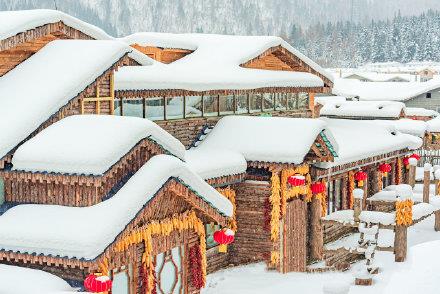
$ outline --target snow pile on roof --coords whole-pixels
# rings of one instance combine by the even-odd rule
[[[405,112],[406,116],[415,116],[430,117],[434,118],[440,115],[437,111],[432,110],[423,108],[410,107],[406,107]]]
[[[398,131],[403,133],[408,134],[422,138],[424,137],[428,127],[427,123],[425,121],[408,119],[402,119],[398,120],[374,120],[373,122],[384,125],[395,127]]]
[[[185,163],[175,157],[166,155],[159,155],[152,158],[110,199],[89,207],[71,207],[51,205],[19,205],[10,209],[0,217],[0,249],[5,250],[11,250],[15,252],[22,252],[74,258],[94,259],[106,249],[124,229],[137,214],[155,195],[171,177],[177,178],[194,191],[204,200],[226,216],[232,216],[233,210],[232,204],[224,197],[192,171],[188,167]],[[89,228],[93,223],[93,229]]]
[[[99,28],[62,12],[61,11],[45,9],[36,9],[34,10],[2,11],[0,11],[0,40],[2,40],[20,33],[51,23],[62,22],[66,25],[71,27],[95,39],[109,39],[113,38]]]
[[[146,119],[105,115],[78,115],[65,118],[50,126],[22,145],[16,150],[12,161],[14,169],[36,172],[50,172],[76,174],[88,174],[99,175],[103,174],[133,148],[141,139],[148,138],[156,142],[168,152],[182,159],[185,157],[185,149],[181,142],[154,123]]]
[[[440,241],[431,241],[414,246],[409,248],[408,259],[391,277],[384,290],[384,294],[393,294],[397,293],[404,294],[412,294],[416,293],[431,294],[437,294],[440,286],[440,262],[439,264],[440,256],[439,248],[440,246]]]
[[[26,138],[43,123],[82,91],[123,56],[132,50],[129,47],[118,41],[95,41],[73,40],[52,41],[34,55],[0,78],[0,130],[0,159]]]
[[[371,72],[357,72],[356,70],[356,72],[344,74],[343,77],[345,79],[349,79],[349,78],[354,76],[358,76],[361,78],[368,80],[372,82],[392,82],[392,80],[399,80],[403,82],[409,82],[413,80],[412,75],[408,74],[383,73]]]
[[[238,152],[229,150],[201,148],[194,148],[186,151],[185,158],[188,165],[191,169],[205,179],[210,179],[225,176],[245,173],[247,168],[247,162],[243,155]]]
[[[427,121],[428,128],[428,132],[439,133],[440,131],[440,117],[437,117],[431,120]]]
[[[339,103],[344,102],[346,101],[346,97],[340,96],[315,96],[314,104],[316,105],[319,104],[324,105],[327,103]]]
[[[336,119],[320,118],[327,123],[326,127],[334,137],[339,147],[337,151],[338,155],[333,162],[323,162],[314,164],[318,167],[327,168],[383,154],[399,150],[407,149],[418,149],[422,144],[422,140],[414,136],[398,132],[394,127],[379,124],[376,122],[370,121],[356,120]]]
[[[329,102],[324,105],[320,111],[320,115],[325,116],[352,117],[360,117],[383,118],[399,118],[405,108],[404,103],[391,101],[346,101],[344,102]]]
[[[324,130],[327,124],[323,121],[318,119],[287,118],[277,117],[228,116],[221,118],[214,128],[198,146],[197,149],[209,152],[215,156],[216,150],[220,149],[238,152],[242,154],[247,161],[257,161],[285,163],[301,164],[320,132]]]
[[[394,82],[362,82],[358,80],[344,79],[336,79],[333,90],[333,94],[349,97],[357,97],[361,100],[378,101],[390,100],[393,101],[405,101],[420,95],[431,91],[440,88],[440,78],[435,78],[426,82],[410,82],[397,84]]]
[[[133,42],[144,45],[172,48],[184,47],[194,49],[194,52],[170,64],[157,64],[152,67],[124,67],[115,76],[115,86],[117,90],[183,89],[193,91],[201,91],[231,89],[251,89],[269,87],[323,87],[323,81],[317,76],[310,73],[286,71],[275,71],[243,68],[240,65],[258,56],[272,47],[282,46],[302,60],[312,68],[332,81],[332,76],[319,66],[278,37],[264,36],[242,36],[197,34],[137,33],[139,34],[120,39],[130,44]],[[182,43],[191,46],[181,46]]]
[[[75,293],[74,289],[72,289],[66,281],[56,276],[44,271],[21,267],[2,264],[0,264],[0,293],[9,294],[21,294],[25,293],[40,294],[48,294],[58,292]]]

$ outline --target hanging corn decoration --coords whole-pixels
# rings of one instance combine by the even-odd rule
[[[406,226],[410,226],[412,223],[412,212],[413,202],[410,198],[405,200],[397,200],[396,203],[396,223],[397,225]]]

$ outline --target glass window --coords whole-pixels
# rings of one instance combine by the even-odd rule
[[[4,195],[4,180],[1,176],[0,178],[0,205],[2,205],[3,204],[5,200]]]
[[[287,108],[287,97],[288,93],[278,93],[276,94],[275,103],[275,109],[278,110],[286,110]]]
[[[249,94],[250,98],[250,112],[261,112],[262,102],[262,96],[264,95],[257,93],[259,94]]]
[[[157,97],[152,98],[147,98],[146,101],[146,118],[147,118],[154,121],[155,120],[164,120],[164,98],[162,97]]]
[[[219,96],[220,102],[220,114],[222,115],[229,114],[233,114],[234,112],[234,96],[232,95],[228,95],[224,96]]]
[[[142,118],[143,116],[143,99],[124,99],[123,98],[122,103],[123,116],[127,116],[138,117]],[[120,109],[119,111],[115,110],[120,113]]]
[[[298,108],[298,94],[296,93],[287,93],[287,105],[289,110],[299,109]]]
[[[121,99],[119,99],[115,98],[114,101],[114,115],[121,116],[122,114],[121,115],[121,110],[122,110],[120,106],[121,104]]]
[[[211,96],[207,95],[209,96],[203,96],[204,102],[204,116],[218,116],[218,97],[217,95]]]
[[[185,97],[186,101],[186,117],[201,117],[202,115],[202,96],[187,96]]]
[[[298,96],[298,108],[301,109],[305,109],[309,107],[309,94],[307,93],[299,93]]]
[[[155,270],[156,274],[156,290],[158,294],[175,294],[182,293],[184,289],[184,283],[182,283],[183,273],[182,260],[182,256],[184,256],[184,251],[183,247],[176,247],[171,250],[161,253],[156,256],[156,266]]]
[[[246,94],[242,95],[236,95],[236,99],[237,107],[236,113],[240,114],[241,113],[248,113],[248,95]]]
[[[184,99],[182,95],[181,97],[175,97],[167,98],[166,111],[166,119],[178,119],[183,118],[183,111],[184,107],[183,104]]]
[[[263,96],[263,109],[266,111],[270,111],[274,110],[274,105],[275,93],[264,93]]]
[[[214,240],[214,238],[213,236],[215,231],[219,230],[220,228],[220,226],[213,223],[210,223],[205,225],[206,227],[206,245],[208,249],[214,247],[218,245]]]
[[[129,279],[129,275],[127,270],[126,270],[118,272],[114,273],[113,272],[112,290],[112,294],[129,294],[129,285],[130,287]]]

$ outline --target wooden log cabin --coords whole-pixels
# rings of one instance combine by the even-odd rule
[[[82,207],[94,205],[114,195],[128,179],[140,169],[151,157],[161,154],[171,154],[184,160],[185,154],[184,146],[176,139],[151,121],[132,117],[126,118],[116,116],[76,115],[64,119],[50,126],[22,145],[17,149],[12,160],[13,169],[0,172],[4,179],[5,185],[5,201],[13,203],[35,203]]]
[[[204,224],[215,223],[228,228],[234,209],[232,203],[190,170],[180,159],[169,155],[159,155],[153,157],[111,198],[102,203],[85,208],[48,205],[43,204],[31,205],[25,204],[12,208],[0,218],[0,262],[44,270],[55,274],[80,286],[89,273],[99,273],[110,276],[113,281],[112,293],[198,293],[205,284],[206,274],[206,249]]]
[[[183,49],[193,51],[178,60],[156,67],[126,68],[115,75],[115,94],[119,101],[115,103],[115,114],[148,118],[155,121],[177,138],[187,147],[191,146],[204,128],[213,126],[222,116],[235,114],[246,115],[262,115],[298,117],[313,117],[313,101],[315,93],[328,93],[333,86],[332,77],[320,67],[278,37],[263,37],[183,34],[138,33],[121,39],[126,43],[134,46],[141,51],[145,48],[162,48]]]
[[[327,138],[324,121],[311,119],[268,117],[230,116],[221,119],[218,123],[196,147],[191,149],[193,160],[199,156],[206,159],[210,153],[210,160],[202,161],[208,166],[215,168],[216,155],[222,158],[221,149],[241,153],[247,165],[247,173],[244,181],[229,186],[235,193],[236,214],[235,218],[237,226],[236,239],[226,255],[217,255],[208,249],[208,272],[215,271],[231,264],[235,265],[261,261],[266,262],[269,268],[277,269],[281,272],[306,271],[307,264],[319,257],[321,238],[314,238],[320,235],[321,203],[318,194],[314,195],[311,190],[312,181],[309,169],[311,163],[319,161],[332,161],[336,153],[329,138]],[[294,187],[287,183],[289,176],[296,176],[304,179],[300,186]],[[244,160],[237,157],[235,166],[239,167]],[[230,159],[229,165],[234,166]]]

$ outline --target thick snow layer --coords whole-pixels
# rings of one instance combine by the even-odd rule
[[[183,89],[193,91],[221,90],[226,89],[251,89],[267,87],[323,87],[323,81],[317,76],[310,73],[298,72],[251,69],[244,68],[240,65],[258,56],[271,47],[282,46],[291,52],[331,81],[333,77],[319,66],[278,37],[264,36],[242,36],[199,34],[138,33],[121,39],[129,44],[135,43],[143,45],[171,48],[185,47],[196,51],[170,64],[157,64],[151,67],[124,67],[115,76],[115,86],[117,90]]]
[[[47,272],[21,267],[0,264],[0,293],[7,294],[22,294],[26,293],[39,294],[45,294],[58,292],[75,293],[74,289],[71,288],[67,282],[60,278]]]
[[[219,120],[214,128],[198,146],[197,149],[209,152],[213,150],[221,149],[233,151],[241,153],[247,161],[259,161],[301,164],[318,135],[323,131],[326,125],[324,121],[317,119],[284,118],[278,117],[228,116]]]
[[[8,11],[0,11],[0,40],[2,40],[22,32],[47,24],[61,21],[66,25],[78,30],[87,35],[95,39],[102,39],[104,40],[112,38],[101,29],[97,27],[57,10],[41,9],[36,9],[34,10]]]
[[[361,100],[378,101],[384,101],[388,100],[393,101],[405,101],[413,98],[417,96],[440,88],[440,78],[435,78],[426,82],[414,82],[400,83],[396,84],[395,82],[361,82],[357,80],[347,79],[336,79],[333,90],[333,94],[353,98],[355,97]]]
[[[424,168],[422,167],[416,167],[416,173],[415,177],[416,181],[423,181],[424,177]],[[433,171],[431,168],[430,175],[430,180],[434,180],[434,176]]]
[[[439,133],[440,131],[440,117],[437,117],[431,120],[427,121],[428,128],[428,132]]]
[[[432,110],[423,108],[410,107],[406,107],[405,112],[406,115],[409,116],[415,116],[430,117],[434,118],[440,115],[437,111]]]
[[[402,82],[409,82],[414,80],[413,76],[409,74],[405,74],[385,73],[380,73],[368,71],[354,71],[356,72],[344,74],[342,77],[345,79],[361,79],[366,80],[372,82],[392,82],[392,80],[398,79]]]
[[[316,105],[319,104],[324,105],[327,103],[337,103],[346,102],[346,98],[342,96],[315,96],[314,104]]]
[[[342,248],[349,250],[360,252],[365,252],[365,249],[359,246],[360,236],[362,234],[358,233],[353,233],[335,241],[325,244],[325,250],[336,250]],[[394,234],[393,230],[385,229],[379,229],[379,232],[377,244],[379,247],[388,248],[393,246],[394,240]],[[375,240],[375,235],[364,235],[364,241],[370,240],[371,241]]]
[[[185,157],[185,148],[182,143],[150,120],[140,118],[103,115],[77,115],[68,117],[50,126],[22,145],[16,150],[12,161],[14,169],[37,172],[50,172],[74,174],[88,174],[99,175],[103,174],[114,164],[134,147],[141,139],[148,138],[158,143],[168,152],[182,159]]]
[[[360,219],[362,222],[375,224],[392,225],[395,223],[395,213],[389,213],[374,211],[362,211],[360,215]]]
[[[334,212],[322,218],[325,220],[334,221],[336,221],[345,224],[350,224],[354,223],[354,211],[352,210],[340,210],[335,212]]]
[[[436,209],[433,205],[426,203],[421,203],[413,205],[413,207],[412,214],[413,212],[412,218],[413,220],[417,220],[428,215],[432,214]]]
[[[0,78],[0,106],[0,159],[4,156],[61,108],[82,91],[98,77],[115,63],[125,54],[132,50],[121,42],[113,41],[59,40],[51,42],[34,55]]]
[[[187,165],[176,157],[165,155],[159,155],[152,158],[110,199],[89,207],[70,207],[50,205],[19,205],[9,210],[0,217],[0,248],[4,250],[75,258],[94,259],[110,245],[136,215],[154,196],[171,177],[177,178],[192,189],[205,201],[227,216],[232,216],[233,208],[231,202],[189,169]]]
[[[320,111],[321,116],[353,117],[360,117],[383,118],[399,118],[405,108],[404,104],[400,102],[390,101],[349,101],[341,102],[337,101],[335,102],[328,102],[324,105]]]
[[[185,158],[188,165],[191,169],[205,179],[210,179],[225,176],[245,173],[247,168],[247,162],[243,155],[238,152],[229,150],[201,148],[194,148],[186,151]]]
[[[322,163],[317,163],[316,166],[326,168],[360,160],[366,158],[399,150],[408,149],[418,149],[422,144],[422,140],[418,137],[398,132],[394,127],[379,124],[373,121],[353,120],[338,119],[320,118],[327,123],[326,129],[330,131],[339,146],[337,151],[338,157],[335,158],[334,162]]]
[[[422,138],[424,137],[427,131],[428,126],[426,122],[424,121],[408,119],[400,119],[398,120],[375,120],[373,121],[379,124],[394,126],[399,132],[400,132]]]

